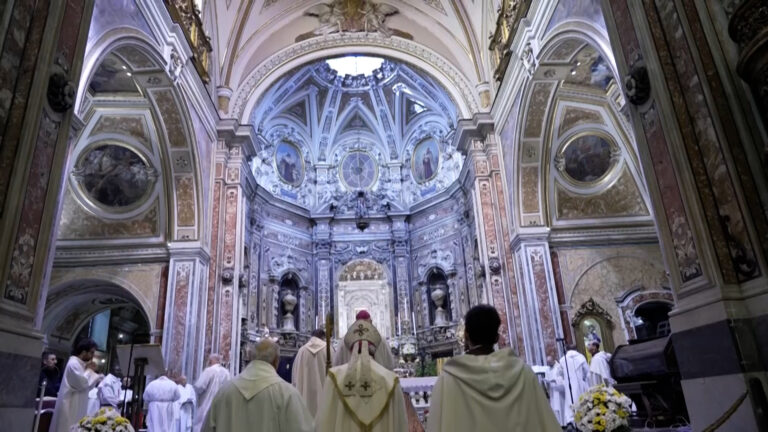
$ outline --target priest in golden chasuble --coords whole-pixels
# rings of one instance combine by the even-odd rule
[[[398,432],[408,430],[408,422],[403,392],[396,375],[372,359],[372,355],[383,342],[379,332],[369,321],[360,319],[354,322],[344,337],[344,349],[349,350],[351,355],[349,363],[330,368],[324,387],[324,393],[316,420],[317,432]]]

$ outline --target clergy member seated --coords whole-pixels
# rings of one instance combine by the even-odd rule
[[[151,382],[147,385],[143,395],[144,401],[148,402],[148,410],[146,422],[148,432],[172,432],[178,415],[175,405],[175,401],[180,398],[180,393],[177,384],[166,373]]]
[[[561,428],[556,419],[534,372],[509,348],[498,351],[493,350],[499,338],[500,317],[495,309],[488,305],[478,305],[469,310],[465,317],[465,338],[468,349],[466,354],[454,357],[445,364],[433,390],[427,427],[428,432],[504,431],[515,432],[539,431],[544,432],[560,432]]]
[[[396,365],[394,358],[388,345],[384,339],[376,348],[376,350],[373,356],[374,360],[380,365],[391,371],[393,371]],[[339,366],[348,363],[351,357],[349,350],[343,349],[339,349],[336,353],[333,359],[333,366]],[[362,320],[368,322],[373,328],[371,316],[367,310],[361,310],[356,315],[356,321]]]
[[[249,344],[248,351],[249,364],[240,374],[222,386],[214,398],[203,424],[203,432],[243,432],[250,431],[291,432],[314,432],[313,420],[298,391],[291,385],[278,376],[276,370],[279,360],[279,346],[266,338],[256,345]]]
[[[589,381],[590,385],[604,384],[610,386],[615,385],[615,380],[612,378],[609,363],[612,355],[604,351],[600,351],[600,340],[592,340],[587,344],[587,349],[591,356],[590,366]]]
[[[327,358],[326,343],[325,339],[326,335],[324,330],[317,329],[312,332],[312,336],[308,342],[299,349],[293,364],[292,375],[292,382],[302,396],[313,418],[316,414],[323,392],[323,385],[326,374],[326,362]]]
[[[360,319],[353,323],[344,338],[344,349],[350,352],[350,360],[345,364],[330,369],[324,385],[324,392],[317,416],[317,432],[399,432],[409,430],[404,396],[397,376],[392,372],[372,359],[372,355],[377,352],[377,347],[384,343],[377,329],[367,319]]]

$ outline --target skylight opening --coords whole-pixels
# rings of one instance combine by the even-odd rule
[[[377,57],[350,55],[351,56],[340,57],[326,60],[326,62],[330,68],[337,72],[339,76],[352,75],[352,76],[361,75],[367,76],[372,74],[374,70],[379,69],[382,65],[385,59]]]

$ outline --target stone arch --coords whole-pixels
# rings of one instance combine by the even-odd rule
[[[150,333],[142,338],[148,340],[156,328],[156,321],[152,312],[156,307],[132,282],[115,275],[105,274],[94,277],[80,277],[73,275],[65,280],[60,280],[58,284],[51,287],[46,303],[44,318],[41,329],[47,340],[49,346],[61,350],[71,345],[82,327],[92,318],[103,311],[124,307],[130,307],[135,308],[146,323]]]
[[[616,302],[621,313],[621,323],[629,340],[637,338],[633,318],[637,309],[643,305],[650,303],[663,303],[667,304],[672,308],[675,304],[675,300],[673,292],[667,287],[660,287],[664,289],[654,289],[656,288],[647,289],[643,286],[636,286],[629,289],[621,296],[616,298]]]
[[[441,55],[418,43],[402,39],[385,38],[363,33],[342,33],[313,38],[295,44],[272,55],[242,80],[239,86],[234,90],[228,111],[230,115],[244,123],[248,123],[248,117],[258,102],[258,96],[288,72],[301,65],[315,60],[348,54],[350,47],[355,47],[355,53],[388,57],[412,64],[424,70],[446,89],[456,104],[462,118],[469,118],[472,114],[480,111],[480,105],[475,91],[466,76]]]
[[[145,35],[135,30],[126,33],[122,27],[107,32],[94,42],[86,54],[85,65],[81,80],[75,109],[79,116],[88,122],[100,108],[99,99],[88,89],[107,56],[116,56],[128,65],[132,78],[138,90],[137,96],[128,99],[136,104],[128,103],[123,107],[140,106],[150,111],[152,122],[148,127],[156,129],[157,146],[160,151],[162,164],[161,174],[166,192],[166,206],[162,216],[167,217],[167,239],[184,241],[201,239],[203,219],[202,202],[203,190],[201,162],[204,158],[198,145],[196,133],[188,110],[180,101],[185,89],[175,85],[175,77],[170,65],[171,61],[164,61],[163,50]],[[170,54],[171,59],[178,55],[172,48]]]
[[[343,336],[349,326],[354,320],[354,314],[364,307],[371,315],[374,323],[384,339],[395,335],[395,300],[392,279],[386,265],[375,260],[364,258],[357,258],[351,260],[343,265],[338,273],[337,289],[335,298],[337,315],[338,329],[337,335]]]
[[[665,271],[661,265],[640,256],[628,254],[623,254],[600,259],[584,268],[571,287],[565,287],[566,306],[569,310],[569,316],[573,317],[576,309],[591,299],[599,303],[612,318],[613,322],[619,324],[622,320],[622,313],[615,299],[622,295],[628,287],[635,287],[642,286],[649,290],[660,290],[668,284]],[[621,325],[612,326],[613,341],[618,344],[626,342],[628,336]]]

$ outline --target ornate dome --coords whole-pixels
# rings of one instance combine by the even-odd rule
[[[322,213],[331,209],[352,210],[358,191],[366,191],[366,196],[380,204],[374,208],[406,211],[411,206],[445,189],[457,178],[464,159],[451,145],[458,115],[453,101],[442,86],[418,68],[387,59],[379,59],[382,65],[367,75],[341,75],[328,64],[339,64],[335,59],[315,62],[296,69],[280,79],[263,95],[249,118],[263,140],[262,150],[252,164],[258,183],[278,198],[300,205],[314,213]]]

